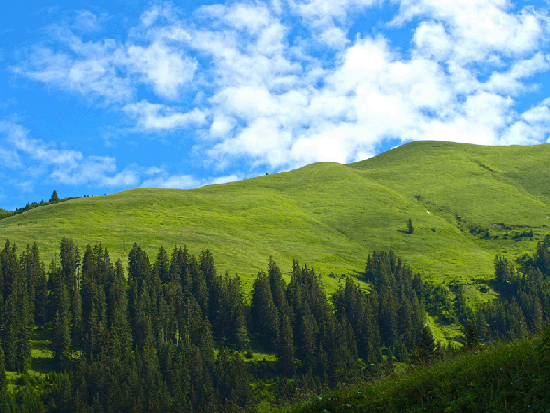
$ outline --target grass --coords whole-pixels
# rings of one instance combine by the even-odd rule
[[[51,349],[51,342],[48,337],[46,330],[43,328],[38,328],[34,327],[31,343],[31,370],[39,374],[46,374],[50,373],[54,370],[53,365],[53,353]]]
[[[528,147],[487,147],[439,142],[414,142],[356,164],[317,163],[293,171],[191,190],[137,189],[99,197],[76,199],[35,209],[0,221],[0,238],[15,240],[20,250],[28,243],[37,242],[45,262],[57,258],[60,237],[66,236],[74,239],[83,249],[85,245],[99,243],[108,248],[112,258],[125,260],[135,241],[154,258],[160,246],[169,248],[186,244],[191,252],[196,254],[207,248],[213,252],[219,271],[240,275],[248,291],[258,270],[265,270],[270,254],[288,276],[294,258],[323,274],[323,282],[328,293],[337,289],[343,274],[358,274],[363,272],[367,255],[373,251],[393,249],[428,280],[439,282],[459,282],[467,285],[473,302],[482,302],[492,296],[480,293],[478,281],[492,277],[494,254],[504,254],[512,258],[534,250],[536,242],[550,232],[550,178],[546,167],[550,160],[550,144]],[[497,222],[509,227],[526,225],[536,233],[533,241],[504,239],[504,235],[518,230],[493,228]],[[469,235],[471,227],[488,228],[493,235],[490,239]],[[405,231],[409,217],[413,221],[414,233],[408,235]]]
[[[550,412],[550,355],[540,351],[540,339],[526,340],[499,344],[485,351],[463,355],[447,361],[437,362],[430,366],[394,374],[371,382],[351,385],[308,402],[286,407],[280,410],[294,413],[339,412],[401,412],[405,413],[424,412]]]

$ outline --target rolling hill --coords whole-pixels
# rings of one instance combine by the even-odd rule
[[[550,144],[525,147],[489,147],[441,142],[412,142],[361,162],[344,165],[333,163],[316,163],[293,171],[191,190],[135,189],[104,196],[81,198],[42,207],[0,221],[0,238],[17,242],[19,250],[28,243],[37,242],[44,261],[55,260],[61,236],[71,237],[81,246],[98,243],[108,248],[111,257],[125,259],[135,241],[154,258],[160,246],[170,249],[184,244],[195,254],[207,248],[213,252],[219,271],[239,274],[249,287],[256,272],[265,269],[270,254],[284,271],[290,271],[293,257],[326,275],[323,280],[328,291],[335,290],[340,274],[360,274],[370,251],[392,249],[430,281],[467,283],[469,295],[481,300],[489,299],[491,295],[480,293],[478,281],[492,277],[494,254],[503,254],[514,259],[536,248],[536,242],[550,232]],[[409,218],[415,227],[412,235],[406,232]]]

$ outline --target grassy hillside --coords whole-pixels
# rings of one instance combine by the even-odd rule
[[[402,413],[423,412],[548,412],[550,408],[550,392],[548,386],[550,380],[549,353],[540,349],[541,339],[536,339],[507,343],[500,343],[495,347],[479,353],[462,355],[454,359],[400,374],[395,374],[373,382],[351,386],[316,399],[313,403],[307,403],[289,408],[283,411],[296,413],[339,412],[398,412]]]
[[[55,258],[61,236],[71,237],[81,246],[100,242],[109,249],[111,256],[125,260],[134,241],[154,256],[160,246],[170,248],[186,244],[192,254],[208,247],[213,253],[220,271],[238,272],[250,286],[251,275],[266,267],[269,255],[273,256],[284,271],[290,271],[293,257],[324,274],[352,274],[363,271],[367,255],[374,250],[393,249],[426,278],[438,281],[469,283],[472,295],[481,300],[490,298],[478,292],[475,280],[491,277],[494,254],[503,253],[513,258],[534,250],[537,241],[550,231],[550,144],[528,147],[488,147],[438,142],[414,142],[355,164],[318,163],[285,173],[273,174],[237,182],[189,190],[137,189],[100,197],[76,199],[35,209],[0,221],[0,239],[11,239],[21,246],[37,241],[44,260]],[[337,278],[323,277],[328,291],[337,287]],[[406,234],[408,218],[413,220],[414,234]],[[533,229],[534,237],[520,237],[521,232]]]

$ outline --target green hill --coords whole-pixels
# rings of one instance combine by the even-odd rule
[[[548,412],[550,408],[550,392],[548,386],[550,375],[548,351],[541,351],[541,340],[537,338],[530,340],[526,339],[509,343],[499,343],[494,347],[482,352],[462,355],[444,362],[437,362],[430,366],[402,373],[396,373],[378,380],[350,386],[315,399],[316,401],[277,410],[296,413],[381,412],[387,413],[398,412],[403,413],[424,412]]]
[[[208,248],[213,252],[219,271],[238,272],[249,286],[253,275],[264,269],[270,254],[284,271],[290,271],[293,257],[323,274],[354,274],[363,271],[367,255],[372,251],[392,249],[428,279],[448,282],[457,281],[468,284],[471,295],[483,300],[491,297],[477,292],[476,280],[492,277],[494,256],[501,253],[513,258],[534,250],[537,241],[550,231],[550,144],[526,147],[489,147],[439,142],[413,142],[364,161],[347,165],[332,163],[318,163],[288,172],[190,190],[136,189],[105,196],[75,199],[38,208],[0,221],[0,238],[14,240],[20,249],[28,243],[37,242],[44,260],[55,259],[61,237],[68,236],[80,245],[99,243],[108,248],[112,257],[125,259],[135,241],[153,257],[161,245],[167,248],[186,244],[192,254]],[[339,278],[323,277],[328,291],[335,289]],[[414,234],[406,233],[408,219],[413,222]]]

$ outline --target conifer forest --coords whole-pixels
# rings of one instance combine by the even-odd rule
[[[466,305],[461,285],[446,287],[425,282],[393,252],[375,252],[365,258],[365,272],[357,276],[369,287],[364,289],[349,276],[331,298],[323,291],[322,278],[313,269],[294,261],[287,282],[280,267],[270,258],[254,280],[252,291],[245,295],[238,276],[217,273],[214,257],[207,249],[196,256],[183,247],[167,251],[162,247],[152,259],[135,243],[125,263],[111,260],[108,251],[98,244],[81,249],[69,238],[60,239],[59,259],[44,265],[36,244],[22,249],[7,240],[0,256],[0,412],[222,412],[255,411],[260,398],[271,392],[278,400],[290,400],[300,393],[322,391],[381,371],[395,363],[426,364],[457,348],[436,343],[426,323],[426,314],[436,314],[463,324],[465,335],[464,348],[503,338],[519,338],[542,329],[549,321],[550,236],[545,237],[532,256],[523,256],[521,272],[502,256],[495,256],[493,287],[502,298],[475,311]],[[43,357],[31,358],[31,342],[39,335],[47,345]],[[27,374],[34,363],[42,363],[47,371],[40,375]],[[19,373],[16,384],[8,384],[9,371]],[[255,357],[255,352],[274,355],[268,359]],[[450,288],[457,295],[454,303],[450,298]]]

